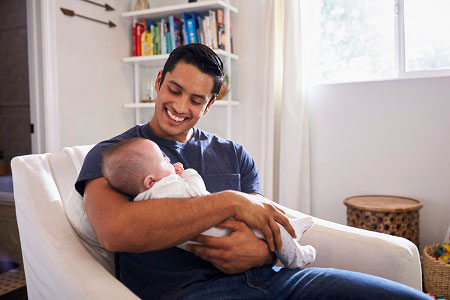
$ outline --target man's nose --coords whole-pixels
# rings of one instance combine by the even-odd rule
[[[176,113],[181,114],[186,113],[188,110],[189,97],[183,97],[176,100],[173,104],[173,108]]]

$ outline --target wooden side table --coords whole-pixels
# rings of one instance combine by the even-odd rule
[[[345,199],[344,203],[347,207],[347,225],[368,230],[375,231],[406,238],[416,244],[419,249],[419,211],[423,206],[421,202],[417,200],[403,197],[379,195],[363,195],[361,196],[356,196]]]

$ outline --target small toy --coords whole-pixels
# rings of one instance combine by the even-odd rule
[[[435,254],[432,256],[437,259],[437,260],[450,262],[449,260],[450,256],[450,244],[441,244],[437,249]]]
[[[436,296],[429,292],[427,293],[425,293],[434,299],[447,300],[443,297],[445,296]]]

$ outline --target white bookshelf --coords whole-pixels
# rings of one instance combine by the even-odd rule
[[[219,49],[213,49],[221,58],[224,64],[224,70],[229,78],[229,82],[233,84],[232,79],[232,63],[239,60],[239,56],[231,52],[230,23],[231,17],[231,13],[237,14],[238,10],[230,4],[229,0],[210,0],[205,1],[172,5],[144,10],[137,11],[133,11],[122,13],[123,18],[134,20],[143,19],[158,19],[167,17],[170,15],[180,16],[183,12],[196,12],[201,13],[211,10],[220,9],[224,9],[224,18],[226,37],[226,46],[225,50]],[[133,65],[134,101],[126,103],[122,106],[126,109],[135,109],[135,123],[141,125],[140,110],[145,109],[154,109],[155,103],[141,103],[141,97],[141,68],[156,68],[161,69],[169,56],[169,54],[133,57],[124,57],[122,62]],[[239,101],[232,98],[232,90],[230,90],[224,99],[215,101],[214,106],[219,106],[226,110],[226,138],[230,139],[231,137],[233,107],[239,106]]]
[[[237,8],[234,7],[229,4],[229,1],[217,0],[208,0],[210,1],[205,1],[173,5],[155,8],[151,8],[146,10],[133,11],[122,13],[121,17],[130,19],[145,18],[156,18],[165,17],[171,14],[176,15],[181,14],[184,12],[190,13],[193,12],[198,12],[207,11],[211,9],[217,9],[221,8],[230,10],[232,12],[237,14],[238,12]]]
[[[142,66],[149,67],[158,67],[163,65],[168,58],[170,54],[162,54],[158,55],[144,56],[139,56],[127,57],[123,58],[123,62],[128,63],[138,63]],[[226,59],[229,57],[233,60],[237,61],[239,59],[238,55],[231,53],[225,51],[221,49],[217,49],[213,50],[222,58],[222,60]]]

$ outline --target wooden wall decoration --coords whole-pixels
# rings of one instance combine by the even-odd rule
[[[103,24],[107,25],[111,28],[116,26],[114,23],[109,20],[108,22],[103,21],[89,17],[79,14],[76,13],[72,10],[65,8],[60,7],[61,10],[64,15],[72,17],[76,16],[85,19]],[[107,4],[100,4],[93,1],[87,0],[81,0],[91,4],[96,5],[102,7],[104,7],[106,11],[111,11],[115,9],[113,8]]]

